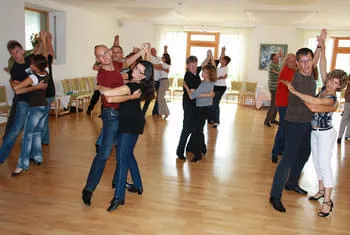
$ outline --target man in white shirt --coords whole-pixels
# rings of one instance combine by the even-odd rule
[[[160,85],[161,71],[157,69],[154,69],[154,76],[155,86],[157,95],[158,97],[159,85]],[[161,64],[161,59],[157,57],[157,52],[155,48],[151,48],[151,60],[152,64]],[[158,103],[156,99],[155,102],[152,112],[152,115],[159,115],[158,108]]]

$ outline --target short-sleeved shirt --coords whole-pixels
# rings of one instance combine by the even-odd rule
[[[268,68],[268,87],[270,91],[275,91],[277,87],[278,79],[279,74],[272,72],[272,70],[277,71],[279,72],[281,68],[279,63],[270,62]]]
[[[225,76],[228,72],[228,66],[223,66],[225,67],[221,67],[217,68],[217,76],[218,78],[221,77]],[[226,86],[226,79],[219,79],[215,82],[215,86]]]
[[[160,79],[164,78],[168,78],[168,72],[161,70],[160,71]],[[171,66],[165,63],[162,63],[162,68],[165,69],[169,69],[170,67]]]
[[[53,78],[52,67],[53,58],[52,55],[48,55],[48,65],[49,73],[48,82],[48,86],[46,90],[46,97],[54,97],[55,95],[55,86]]]
[[[289,92],[287,86],[286,87],[283,83],[279,82],[277,86],[276,95],[276,106],[279,107],[287,107],[288,105],[288,96]],[[284,66],[281,71],[278,78],[278,81],[282,80],[291,82],[293,78],[295,72],[296,71],[286,66]]]
[[[202,81],[197,89],[191,94],[191,98],[195,98],[196,100],[196,107],[202,107],[211,106],[213,101],[213,98],[211,97],[198,97],[202,94],[206,93],[210,93],[213,89],[215,84],[214,82],[206,81]]]
[[[154,79],[155,81],[159,81],[161,78],[161,73],[160,75],[161,70],[155,69],[154,70]],[[157,57],[153,56],[151,56],[151,62],[154,64],[161,64],[161,60]]]
[[[124,85],[122,77],[120,73],[120,69],[122,68],[123,64],[119,62],[113,62],[114,66],[115,69],[113,71],[109,71],[105,70],[102,68],[99,69],[97,77],[97,83],[102,86],[110,88],[116,88],[121,86]],[[102,106],[105,107],[109,108],[113,108],[117,110],[119,109],[119,103],[108,103],[104,96],[102,96]]]
[[[120,104],[119,117],[119,132],[121,133],[142,134],[144,129],[145,121],[145,119],[140,106],[140,99],[135,99],[137,100],[129,100]],[[141,88],[140,84],[132,82],[131,82],[124,85],[128,86],[132,94],[135,90],[141,89]]]
[[[46,91],[44,90],[35,90],[33,91],[28,93],[29,97],[29,105],[30,107],[45,106],[47,105],[46,98],[45,100]],[[46,73],[42,75],[37,74],[33,73],[29,75],[29,78],[33,81],[32,86],[36,86],[42,81],[48,82],[50,76],[48,71],[46,71]]]
[[[303,123],[310,123],[312,119],[313,114],[307,107],[303,101],[299,98],[291,93],[289,93],[288,102],[288,106],[285,118],[285,120],[292,122]],[[299,92],[307,95],[314,96],[315,94],[316,85],[315,80],[313,76],[305,76],[299,73],[300,72],[295,72],[292,82],[293,87]]]
[[[17,81],[21,82],[25,80],[32,72],[30,68],[30,66],[32,54],[24,58],[25,62],[22,64],[20,64],[16,62],[14,62],[10,71],[12,81]],[[28,93],[23,94],[15,95],[15,100],[18,101],[24,101],[28,102],[29,100],[29,98]]]
[[[332,126],[332,118],[333,112],[317,112],[313,114],[313,118],[311,123],[313,128],[331,128]],[[334,104],[337,101],[337,97],[333,95],[328,95],[323,98],[330,98],[334,100]],[[321,91],[317,96],[318,98],[320,94],[325,88],[324,86]]]
[[[186,83],[190,90],[191,89],[197,89],[199,86],[201,82],[200,76],[199,75],[201,71],[202,68],[201,67],[197,67],[196,74],[194,74],[188,71],[186,71],[184,78],[185,83]],[[183,90],[183,104],[186,105],[192,105],[194,108],[195,106],[195,100],[191,100],[188,95],[184,87]]]

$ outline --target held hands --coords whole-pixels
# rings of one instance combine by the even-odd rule
[[[212,89],[211,92],[209,94],[209,98],[214,98],[215,94],[215,93]]]
[[[281,83],[287,86],[288,90],[293,94],[295,94],[296,91],[292,84],[289,82],[284,80],[280,80]]]
[[[48,87],[48,83],[42,80],[42,81],[39,82],[38,87],[39,89],[44,90]]]
[[[141,90],[139,89],[135,91],[130,95],[131,97],[129,98],[134,99],[139,99],[141,96]]]

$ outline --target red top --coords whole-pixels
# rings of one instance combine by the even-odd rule
[[[113,62],[115,68],[114,71],[109,71],[102,69],[104,68],[99,69],[97,77],[97,83],[102,86],[110,88],[115,88],[124,85],[122,77],[120,73],[120,69],[122,68],[123,64],[119,62]],[[113,108],[118,110],[119,108],[119,103],[108,103],[104,96],[102,94],[102,106],[104,107]]]
[[[288,96],[289,92],[287,87],[283,84],[279,82],[277,86],[276,95],[276,107],[287,107],[288,105]],[[278,78],[278,81],[283,80],[285,80],[291,82],[293,78],[295,72],[296,71],[286,66],[284,66],[281,71]]]

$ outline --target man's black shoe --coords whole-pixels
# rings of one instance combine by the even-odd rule
[[[277,163],[278,161],[278,156],[276,155],[272,155],[271,159],[273,163]]]
[[[300,187],[301,186],[297,185],[294,187],[285,186],[285,189],[289,191],[294,191],[299,194],[305,195],[309,193],[308,192]]]
[[[274,209],[280,212],[286,212],[286,210],[281,201],[280,198],[270,197],[269,201],[271,205],[272,205]]]
[[[124,205],[124,203],[125,205],[124,200],[114,198],[111,202],[109,207],[107,209],[108,212],[112,212],[113,210],[118,209],[116,208],[120,205]]]
[[[270,122],[272,123],[270,124],[274,124],[279,125],[279,121],[275,120],[274,120]]]
[[[186,158],[183,154],[181,154],[177,153],[178,159],[180,160],[184,160],[185,162]]]
[[[82,199],[85,205],[90,206],[91,204],[91,200],[92,192],[89,191],[84,189],[82,193]]]

